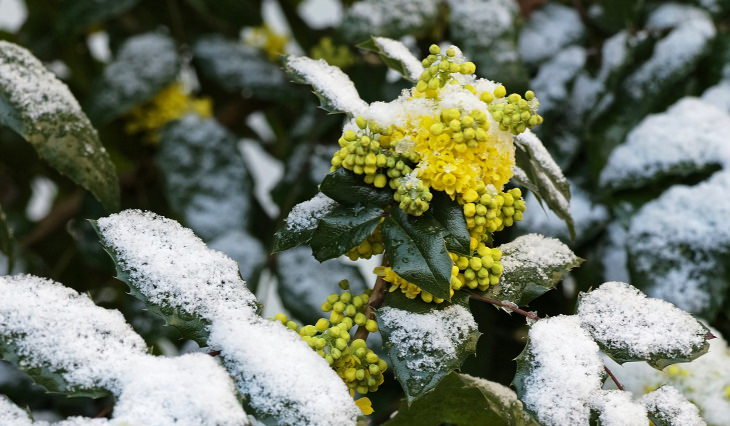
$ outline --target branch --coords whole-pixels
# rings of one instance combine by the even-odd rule
[[[500,301],[483,296],[471,292],[469,295],[472,299],[483,301],[500,307],[505,308],[532,320],[537,321],[541,319],[539,316],[531,312],[525,311],[512,302]],[[624,390],[624,386],[619,381],[609,368],[604,365],[604,369],[619,390]]]
[[[375,282],[372,293],[369,298],[365,314],[368,319],[374,320],[375,316],[374,312],[381,306],[384,301],[385,297],[386,282],[382,277],[378,276]],[[354,336],[355,339],[361,339],[366,340],[370,332],[363,326],[359,326]],[[388,266],[387,260],[385,255],[384,255],[380,266]]]

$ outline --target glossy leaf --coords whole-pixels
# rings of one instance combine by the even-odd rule
[[[5,213],[0,205],[0,250],[7,258],[7,272],[0,271],[0,273],[5,273],[10,274],[13,269],[14,259],[13,234],[10,228]]]
[[[380,221],[383,213],[382,209],[375,207],[358,207],[338,206],[319,220],[319,224],[312,237],[310,243],[314,257],[320,262],[340,256],[359,244],[374,232]]]
[[[470,244],[470,235],[466,223],[462,207],[454,201],[449,198],[445,193],[439,191],[434,194],[430,208],[434,217],[442,226],[446,231],[445,240],[448,251],[465,256],[471,255]]]
[[[445,228],[428,213],[418,217],[408,215],[398,208],[394,208],[383,223],[382,230],[388,259],[393,270],[403,278],[429,292],[435,297],[446,299],[450,299],[450,282],[452,263],[444,240]]]
[[[51,73],[26,49],[11,43],[0,41],[0,125],[7,126],[19,134],[33,146],[39,156],[60,172],[89,191],[111,212],[119,209],[119,186],[115,168],[96,131],[65,84],[60,81]]]
[[[412,82],[416,82],[424,69],[421,63],[402,42],[384,37],[372,37],[368,40],[357,45],[357,46],[363,49],[371,51],[377,54],[388,67],[398,72],[406,79]]]
[[[339,168],[325,176],[320,185],[320,191],[324,194],[338,202],[347,205],[355,205],[360,204],[384,207],[393,201],[393,196],[392,191],[384,188],[377,188],[364,182],[362,178],[351,171],[343,168]]]
[[[513,391],[500,384],[464,374],[452,373],[443,379],[439,385],[431,392],[414,401],[410,406],[404,401],[393,417],[384,424],[388,426],[438,426],[447,424],[460,425],[521,426],[535,426],[539,425],[525,409]]]

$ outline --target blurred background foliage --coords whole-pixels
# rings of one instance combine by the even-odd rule
[[[477,75],[503,82],[510,92],[536,91],[546,123],[536,130],[573,184],[572,212],[577,226],[577,238],[571,242],[563,224],[531,199],[523,222],[501,236],[505,242],[522,233],[536,232],[564,239],[588,262],[571,273],[558,289],[536,300],[530,308],[546,315],[572,312],[577,293],[609,280],[627,281],[703,317],[726,336],[730,331],[726,259],[730,245],[723,232],[706,236],[705,245],[683,236],[698,216],[721,227],[725,200],[696,198],[675,206],[662,198],[677,185],[697,185],[722,172],[727,164],[708,131],[730,125],[730,35],[728,26],[729,0],[701,0],[673,3],[645,0],[359,0],[0,0],[0,38],[26,47],[67,84],[93,122],[119,176],[122,208],[147,209],[183,222],[211,246],[238,260],[243,275],[265,305],[268,316],[283,308],[304,322],[316,317],[319,305],[344,277],[357,289],[372,284],[374,261],[358,267],[345,259],[317,263],[305,247],[270,256],[273,234],[294,205],[314,195],[340,137],[342,117],[326,114],[306,87],[292,84],[280,68],[280,55],[293,54],[322,58],[349,74],[365,101],[393,100],[407,84],[374,54],[355,47],[373,34],[400,39],[421,57],[432,42],[448,41],[457,44],[477,65]],[[87,220],[108,214],[96,199],[37,157],[31,146],[7,128],[0,128],[0,203],[13,234],[12,242],[0,234],[0,269],[6,270],[12,247],[14,270],[48,277],[90,294],[98,305],[120,309],[158,354],[171,354],[192,349],[124,291]],[[525,320],[508,316],[487,305],[472,306],[482,331],[477,358],[468,359],[462,371],[507,384],[515,374],[513,359],[524,346]],[[113,402],[48,395],[6,364],[0,363],[0,391],[45,417],[107,414]],[[387,419],[400,400],[400,388],[391,377],[373,398],[378,420]],[[679,152],[711,152],[700,157],[687,154],[657,160],[641,156],[642,143],[653,136]],[[641,227],[659,206],[675,217],[660,234]],[[685,120],[665,111],[685,96],[700,97],[691,109],[700,112]],[[638,146],[635,156],[626,148],[634,169],[627,171],[621,157],[610,159],[616,146]],[[651,126],[651,114],[663,114],[668,134],[656,136]],[[650,240],[682,256],[664,259],[643,242]]]

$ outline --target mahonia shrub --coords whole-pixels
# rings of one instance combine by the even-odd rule
[[[24,26],[7,30],[6,1],[0,9],[0,270],[0,334],[0,424],[118,425],[371,424],[664,425],[727,424],[730,396],[723,314],[726,303],[724,207],[727,107],[725,20],[729,9],[722,2],[646,3],[538,4],[508,0],[362,0],[338,4],[341,15],[324,17],[310,1],[164,2],[66,0],[62,3],[12,1],[29,12]],[[462,47],[431,45],[433,37],[451,40]],[[311,86],[316,97],[288,80]]]

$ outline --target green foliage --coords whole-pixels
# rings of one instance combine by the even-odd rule
[[[121,15],[136,5],[140,0],[118,0],[112,1],[82,0],[65,0],[59,5],[60,15],[56,25],[60,33],[70,33],[81,32],[108,19]]]
[[[413,75],[409,70],[408,65],[402,57],[393,56],[392,52],[386,51],[379,42],[379,38],[373,37],[371,35],[370,39],[357,45],[359,48],[376,53],[383,61],[385,65],[401,74],[403,78],[414,83],[418,81],[418,75]],[[394,40],[386,39],[387,40],[394,43],[399,43],[407,52],[407,47],[401,43]],[[410,58],[414,61],[418,62],[418,59],[411,55]]]
[[[431,211],[435,220],[440,224],[445,233],[445,241],[448,251],[465,256],[471,255],[470,244],[470,236],[464,216],[463,209],[458,204],[454,203],[445,194],[436,192],[431,203]]]
[[[14,250],[13,234],[8,223],[7,218],[1,206],[0,207],[0,251],[7,257],[7,273],[9,274],[13,270],[14,258],[15,257]]]
[[[319,220],[319,224],[312,236],[310,243],[315,258],[320,261],[331,259],[343,254],[363,241],[368,235],[372,234],[380,222],[384,210],[377,207],[345,206],[338,206]]]
[[[450,373],[430,392],[409,405],[404,401],[394,417],[385,423],[389,426],[424,426],[450,424],[461,425],[482,424],[512,426],[535,426],[539,425],[524,409],[521,403],[511,390],[497,383],[463,374]]]
[[[357,175],[351,171],[344,168],[339,168],[324,177],[319,188],[322,193],[342,204],[353,206],[360,204],[380,207],[384,207],[393,201],[393,194],[390,190],[383,188],[377,188],[372,185],[364,183],[362,177]]]
[[[386,255],[392,267],[398,275],[415,284],[435,297],[446,299],[450,298],[450,283],[452,263],[446,247],[444,230],[440,223],[431,215],[427,213],[419,217],[409,216],[398,208],[393,208],[383,223],[383,233],[386,249]]]

